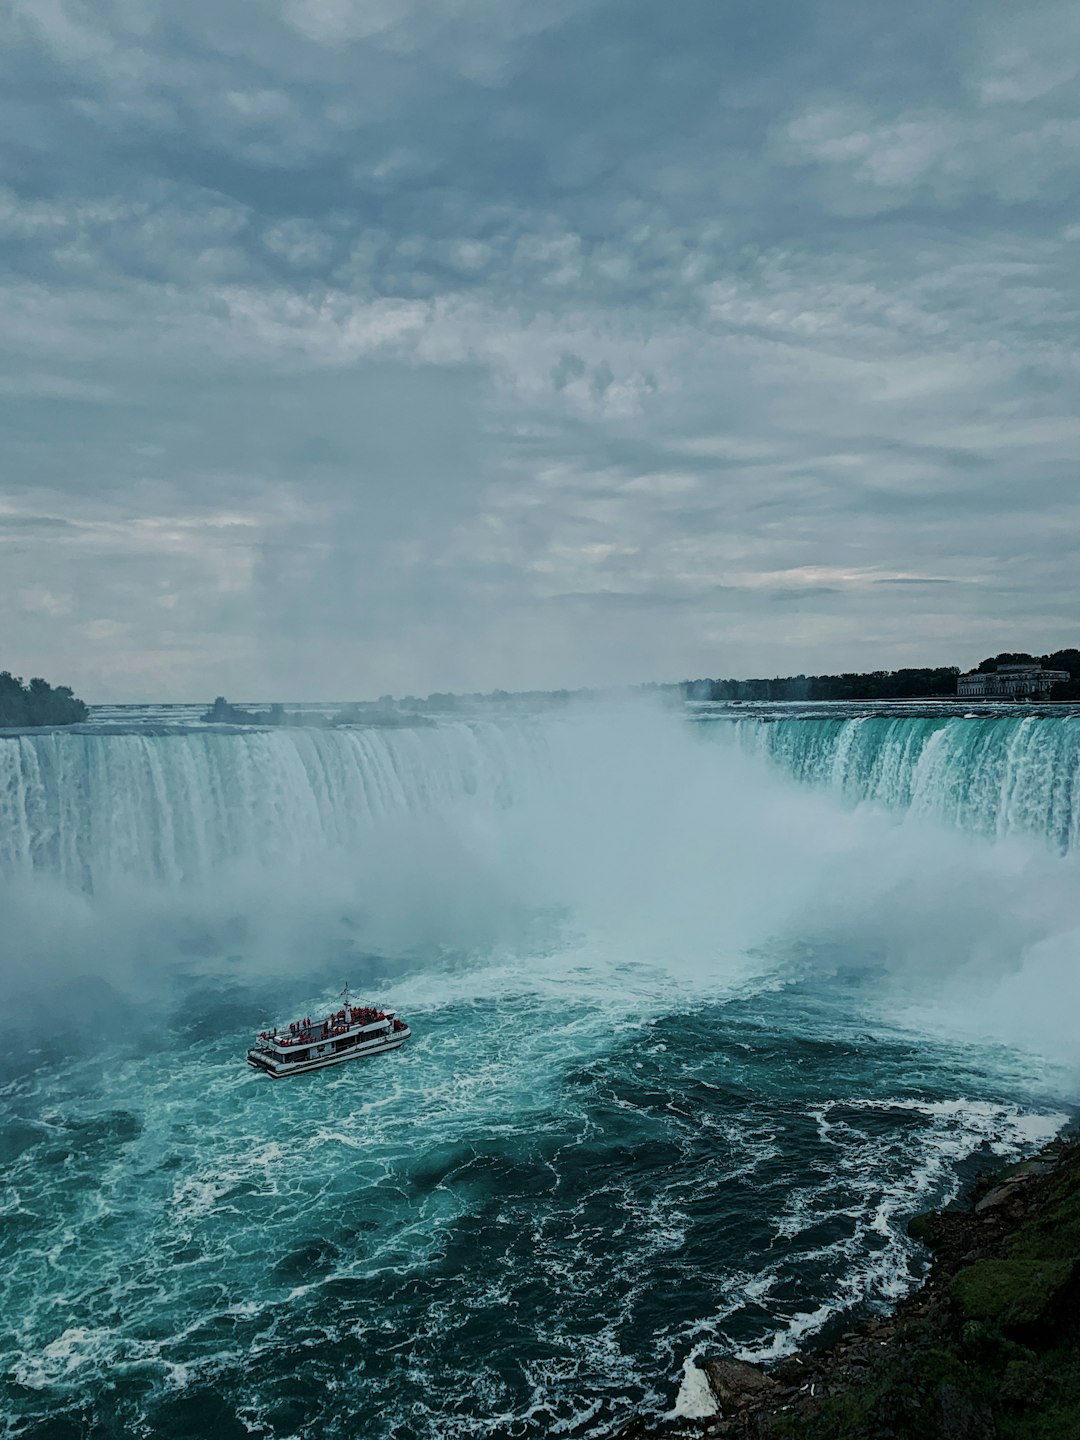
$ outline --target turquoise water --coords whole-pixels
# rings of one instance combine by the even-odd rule
[[[807,719],[783,716],[767,721],[737,722],[741,740],[750,750],[765,753],[805,782],[833,789],[854,800],[870,799],[993,838],[1018,833],[1032,834],[1064,851],[1080,847],[1080,714],[1042,714],[945,716],[939,713],[921,716],[867,714]]]
[[[1030,801],[1015,832],[904,804],[787,767],[774,742],[661,714],[634,711],[454,721],[411,731],[217,733],[186,725],[0,739],[0,958],[14,1035],[0,1070],[3,1111],[0,1264],[4,1435],[590,1436],[640,1405],[659,1412],[690,1401],[683,1366],[706,1345],[768,1358],[898,1297],[922,1271],[903,1229],[910,1213],[947,1199],[973,1167],[1051,1135],[1071,1113],[1075,935],[1080,927],[1076,863],[1051,815],[1040,836]],[[269,1083],[242,1063],[252,1030],[328,1005],[344,982],[408,1016],[415,1038],[400,1052],[288,1082]],[[955,743],[954,764],[978,766],[987,751]],[[1056,752],[1075,775],[1072,739]]]

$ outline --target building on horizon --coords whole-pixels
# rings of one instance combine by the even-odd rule
[[[1047,694],[1054,685],[1066,682],[1071,678],[1068,672],[1059,670],[1046,670],[1038,663],[1029,663],[1001,665],[993,672],[973,672],[959,676],[957,682],[957,695],[961,698],[1004,698],[1013,699],[1034,698]]]

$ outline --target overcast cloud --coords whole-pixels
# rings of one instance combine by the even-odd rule
[[[1073,4],[832,0],[11,0],[0,9],[0,625],[0,667],[70,682],[89,699],[365,696],[976,661],[996,649],[1078,643],[1080,10]]]

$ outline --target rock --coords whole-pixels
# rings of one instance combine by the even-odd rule
[[[1020,1187],[1016,1181],[1007,1181],[992,1190],[975,1204],[975,1213],[979,1214],[1006,1206],[1020,1198],[1018,1192]]]
[[[748,1440],[776,1440],[776,1431],[772,1414],[767,1411],[762,1411],[750,1415],[745,1424],[745,1433]]]
[[[1057,1411],[1076,1369],[1080,1331],[1080,1139],[1062,1147],[1060,1160],[1025,1162],[1023,1171],[988,1179],[967,1210],[942,1211],[912,1223],[911,1234],[932,1240],[936,1255],[925,1291],[902,1302],[895,1316],[871,1318],[857,1331],[846,1332],[827,1350],[790,1355],[765,1371],[723,1356],[699,1362],[723,1415],[675,1423],[668,1418],[624,1435],[623,1440],[791,1440],[802,1434],[848,1440],[904,1440],[925,1435],[940,1440],[1004,1440],[1004,1436],[1044,1434],[1050,1440],[1080,1437],[1071,1408],[1062,1422]]]
[[[996,1440],[997,1432],[992,1413],[988,1406],[977,1397],[951,1384],[944,1383],[939,1386],[936,1397],[941,1421],[941,1433],[951,1440]]]
[[[811,1368],[804,1357],[798,1353],[793,1353],[782,1360],[771,1372],[772,1377],[779,1383],[786,1386],[800,1386],[808,1379],[811,1372]]]
[[[1013,1170],[1009,1178],[1018,1180],[1052,1174],[1058,1169],[1058,1159],[1042,1160],[1035,1158],[1019,1163]]]
[[[919,1214],[913,1217],[908,1221],[907,1228],[908,1235],[913,1239],[928,1246],[933,1247],[940,1242],[944,1229],[944,1224],[938,1212],[932,1211]]]
[[[991,1245],[982,1245],[966,1250],[961,1258],[963,1265],[970,1265],[981,1260],[996,1258],[999,1247]]]
[[[777,1382],[758,1368],[745,1362],[723,1357],[698,1360],[700,1367],[704,1370],[714,1395],[722,1407],[737,1408],[763,1397],[777,1389]]]

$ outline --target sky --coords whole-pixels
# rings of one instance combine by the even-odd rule
[[[0,30],[0,668],[72,684],[87,700],[336,698],[973,663],[1002,649],[1046,650],[1079,643],[1080,8],[1073,3],[861,0],[67,0],[5,0]]]

